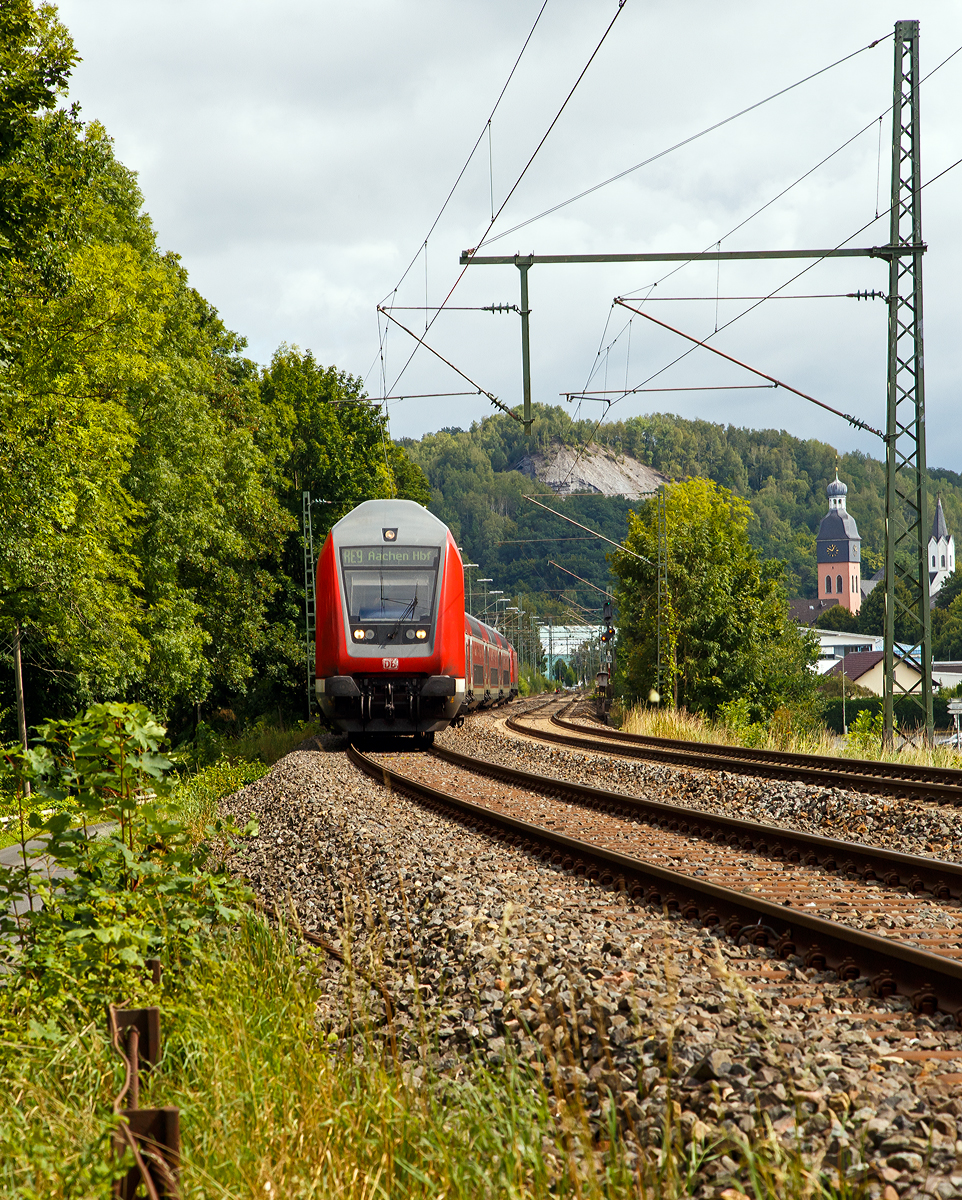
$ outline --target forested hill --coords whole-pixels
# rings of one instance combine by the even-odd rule
[[[523,495],[538,493],[544,502],[619,542],[625,536],[627,512],[640,502],[600,496],[545,499],[547,488],[516,470],[527,453],[546,452],[557,446],[580,448],[593,436],[593,422],[572,420],[564,408],[537,405],[531,443],[518,422],[499,414],[475,424],[470,430],[450,429],[402,443],[428,476],[433,491],[432,509],[451,526],[465,551],[505,593],[540,591],[554,595],[575,580],[547,564],[549,558],[602,587],[609,582],[604,542],[552,540],[579,536],[581,531],[533,506]],[[600,426],[593,442],[615,456],[627,455],[675,480],[694,475],[711,479],[749,501],[752,509],[751,539],[763,557],[783,561],[789,569],[792,594],[815,595],[814,555],[817,526],[827,510],[826,486],[836,470],[836,449],[827,442],[798,439],[781,430],[751,430],[663,414],[652,414]],[[848,507],[862,535],[863,576],[869,576],[882,564],[884,503],[884,464],[859,452],[838,455],[839,475],[848,486]],[[962,534],[962,476],[948,469],[930,470],[932,499],[941,491],[950,531]],[[594,607],[591,590],[583,587],[572,594],[583,606]]]

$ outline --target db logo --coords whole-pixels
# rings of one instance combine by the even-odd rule
[[[384,670],[397,670],[399,667],[399,659],[395,658],[382,658],[382,666]]]

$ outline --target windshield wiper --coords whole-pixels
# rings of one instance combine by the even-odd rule
[[[402,622],[415,615],[418,598],[418,585],[416,584],[413,598],[403,609],[391,631],[388,635],[386,641],[394,640],[399,632]]]

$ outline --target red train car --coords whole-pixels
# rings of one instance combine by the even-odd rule
[[[419,504],[403,500],[378,500],[362,503],[333,527],[323,546],[317,565],[316,691],[322,712],[347,732],[416,734],[427,740],[471,707],[500,703],[518,693],[518,673],[515,649],[495,630],[465,613],[462,558],[448,528]]]

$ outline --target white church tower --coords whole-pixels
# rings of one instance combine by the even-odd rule
[[[930,595],[934,596],[955,568],[955,551],[954,538],[948,531],[941,499],[939,495],[931,534],[928,544],[930,583]]]

